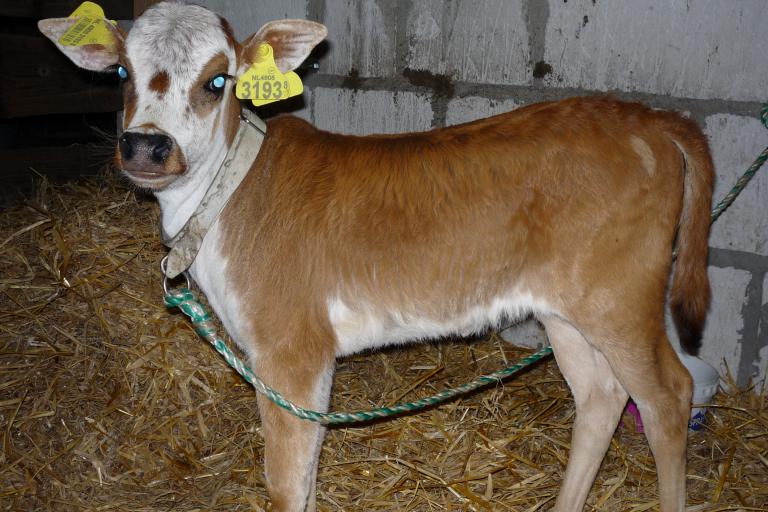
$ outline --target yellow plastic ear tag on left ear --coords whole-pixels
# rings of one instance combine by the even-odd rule
[[[242,99],[250,99],[254,106],[260,106],[299,95],[303,92],[303,85],[298,75],[294,72],[282,73],[275,64],[273,49],[269,44],[263,43],[258,47],[257,56],[251,67],[239,77],[235,89],[236,97]]]
[[[112,25],[116,25],[116,21],[107,20],[103,10],[99,5],[89,1],[84,1],[68,18],[78,18],[80,19],[59,38],[59,44],[66,46],[80,46],[90,44],[100,44],[107,47],[112,47],[115,43],[115,38],[106,23],[111,21]]]

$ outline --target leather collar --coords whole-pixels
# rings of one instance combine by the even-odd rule
[[[232,195],[249,171],[260,149],[266,134],[266,123],[248,109],[242,109],[240,119],[240,124],[232,144],[206,193],[195,211],[184,226],[174,237],[169,237],[161,228],[161,236],[165,245],[171,249],[167,257],[165,272],[167,278],[172,279],[187,270],[192,264],[200,249],[206,234],[228,202]]]

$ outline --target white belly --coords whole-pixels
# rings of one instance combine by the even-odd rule
[[[347,305],[337,297],[333,297],[327,301],[329,318],[337,338],[338,348],[338,355],[346,355],[367,349],[413,341],[432,339],[452,335],[466,336],[479,333],[490,327],[498,326],[504,319],[514,320],[530,313],[548,313],[552,310],[544,299],[533,296],[529,291],[516,289],[502,296],[496,297],[487,304],[472,306],[462,313],[447,320],[439,320],[415,313],[407,313],[396,310],[384,310],[375,308],[362,301],[353,305]]]

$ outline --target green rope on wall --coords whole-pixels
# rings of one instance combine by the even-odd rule
[[[303,408],[286,399],[277,391],[269,387],[244,364],[241,359],[234,354],[219,335],[210,315],[198,300],[192,291],[185,287],[168,291],[164,299],[166,307],[178,307],[191,319],[198,334],[210,343],[238,373],[260,393],[264,394],[268,399],[297,417],[325,425],[358,423],[421,410],[427,407],[447,401],[508,377],[552,354],[552,346],[547,346],[524,358],[512,365],[487,375],[480,376],[470,382],[415,401],[362,411],[324,413]],[[768,147],[766,147],[753,163],[737,181],[730,191],[711,211],[713,224],[719,217],[733,202],[768,158]],[[761,108],[761,122],[768,129],[768,102]]]
[[[745,187],[768,158],[768,145],[758,156],[752,164],[738,180],[728,193],[712,210],[712,223],[714,223],[720,216],[733,202],[738,195]],[[768,102],[762,106],[760,118],[764,126],[768,129]]]

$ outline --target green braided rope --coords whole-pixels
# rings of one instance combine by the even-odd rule
[[[218,335],[211,316],[198,301],[194,293],[187,288],[179,288],[167,293],[164,300],[167,307],[179,307],[192,321],[198,334],[209,342],[239,374],[259,392],[263,394],[274,403],[300,418],[326,425],[364,422],[379,418],[384,418],[403,413],[416,411],[451,399],[508,377],[552,354],[552,346],[547,346],[512,365],[487,375],[480,376],[470,382],[415,401],[365,411],[324,413],[302,408],[287,400],[277,391],[269,387],[250,370],[226,345],[222,338]],[[728,193],[711,211],[713,224],[731,204],[768,158],[767,146],[740,178]],[[768,102],[761,108],[761,122],[768,129]]]
[[[170,290],[165,297],[165,306],[170,307],[179,307],[192,321],[199,336],[208,341],[240,375],[260,393],[264,394],[268,399],[297,417],[326,425],[333,424],[345,424],[363,422],[419,410],[432,405],[440,403],[490,384],[495,383],[552,354],[552,348],[547,346],[504,369],[478,377],[469,383],[411,402],[363,411],[326,413],[305,409],[284,398],[279,392],[269,387],[246,366],[226,345],[222,338],[218,335],[211,316],[198,301],[194,293],[187,288]]]
[[[744,188],[768,158],[768,147],[766,147],[755,160],[752,164],[738,180],[728,193],[712,210],[712,222],[714,223],[725,210],[732,204],[736,197]],[[768,129],[768,102],[762,105],[761,114],[761,120],[764,126]]]

